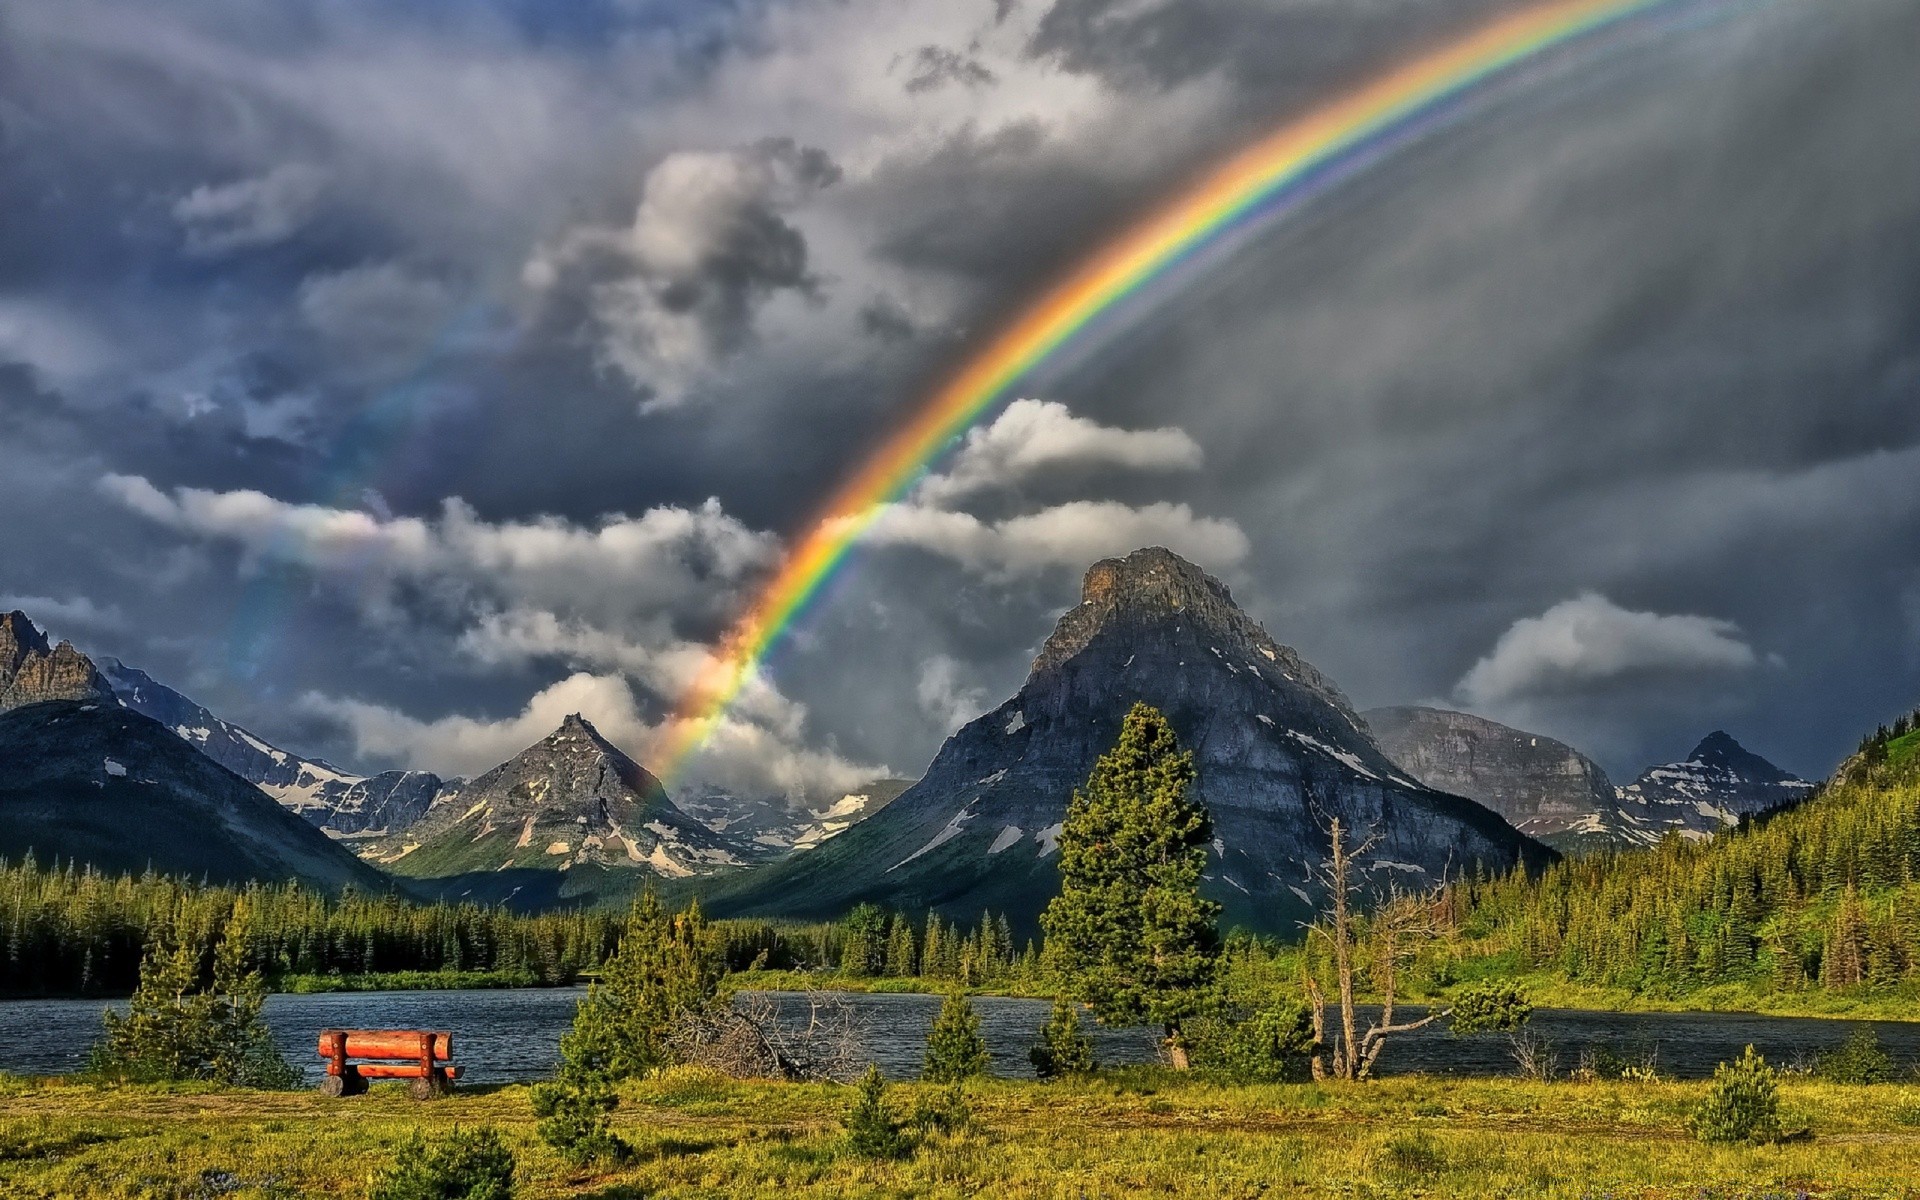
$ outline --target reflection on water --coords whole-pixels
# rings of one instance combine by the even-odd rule
[[[271,996],[265,1015],[288,1058],[317,1080],[316,1033],[326,1027],[450,1029],[467,1081],[482,1083],[528,1081],[550,1074],[558,1045],[582,993],[578,988],[448,992],[395,992]],[[1790,1064],[1841,1042],[1855,1025],[1847,1022],[1724,1014],[1621,1014],[1576,1010],[1539,1010],[1530,1028],[1557,1050],[1563,1068],[1574,1066],[1583,1047],[1605,1044],[1636,1059],[1650,1051],[1664,1074],[1700,1078],[1751,1042],[1775,1064]],[[99,1031],[102,1001],[0,1001],[0,1070],[24,1075],[80,1070]],[[892,994],[843,994],[854,1010],[868,1056],[895,1079],[916,1076],[939,996]],[[1433,1028],[1391,1040],[1378,1067],[1382,1073],[1511,1074],[1514,1068],[1507,1037],[1495,1033],[1459,1038]],[[1048,1017],[1047,1001],[980,996],[974,999],[996,1074],[1025,1078],[1031,1073],[1026,1054]],[[1157,1051],[1154,1030],[1090,1028],[1099,1061],[1107,1065],[1153,1061]],[[1920,1057],[1920,1023],[1876,1023],[1875,1028],[1888,1051],[1903,1065]],[[808,1005],[800,993],[774,995],[783,1018],[804,1022]]]

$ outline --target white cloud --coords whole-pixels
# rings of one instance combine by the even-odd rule
[[[256,491],[216,492],[185,487],[166,494],[139,476],[108,475],[101,482],[101,491],[135,512],[186,535],[237,545],[251,563],[270,560],[301,566],[358,597],[368,615],[387,616],[402,585],[416,585],[456,603],[491,598],[500,606],[531,607],[606,623],[644,621],[665,614],[724,615],[731,611],[736,589],[770,564],[778,548],[771,536],[748,529],[710,500],[698,508],[656,507],[637,517],[612,514],[593,526],[579,526],[551,517],[488,523],[457,498],[446,500],[437,518],[383,517],[368,512],[281,501]]]
[[[946,730],[955,730],[977,717],[987,709],[985,688],[961,686],[959,682],[960,665],[950,656],[936,655],[922,663],[915,693],[921,708],[936,720]]]
[[[423,721],[383,705],[310,693],[300,701],[304,711],[337,722],[352,737],[360,755],[448,776],[475,776],[508,759],[551,733],[568,714],[580,713],[611,742],[650,770],[662,767],[655,756],[666,726],[647,721],[626,679],[580,671],[532,695],[520,712],[496,719],[457,714]],[[799,746],[780,733],[730,714],[715,729],[693,760],[687,775],[743,795],[781,794],[797,799],[840,795],[862,783],[891,773],[884,765],[852,762],[831,751]]]
[[[127,626],[125,615],[117,605],[98,605],[85,596],[62,599],[44,596],[10,594],[0,596],[0,612],[23,611],[40,627],[56,632],[66,626],[112,632],[124,630]]]
[[[943,506],[970,494],[1019,483],[1048,469],[1077,464],[1101,464],[1136,470],[1178,471],[1199,469],[1203,462],[1202,448],[1179,427],[1127,431],[1077,416],[1059,402],[1021,398],[1014,401],[988,425],[971,430],[950,468],[924,481],[916,491],[917,499]]]
[[[1188,504],[1160,502],[1137,508],[1113,501],[1076,501],[996,521],[909,503],[893,507],[878,517],[867,536],[876,545],[911,545],[948,558],[991,577],[1010,578],[1057,566],[1081,568],[1096,560],[1151,545],[1164,546],[1215,572],[1240,563],[1249,552],[1249,539],[1232,520],[1196,516]]]
[[[1599,593],[1589,592],[1553,606],[1539,616],[1519,619],[1499,638],[1490,653],[1477,662],[1456,687],[1457,694],[1470,704],[1490,705],[1565,692],[1628,676],[1748,670],[1762,661],[1734,623],[1706,616],[1661,614],[1624,609]]]
[[[203,184],[177,201],[171,211],[183,228],[189,252],[207,257],[283,241],[307,224],[318,211],[327,186],[327,172],[310,164],[286,163],[262,175],[222,185]]]
[[[523,281],[538,289],[554,288],[572,274],[583,274],[602,362],[648,392],[647,408],[679,404],[692,380],[730,355],[751,337],[755,313],[776,291],[811,289],[805,238],[782,216],[838,177],[838,170],[822,153],[776,139],[738,152],[681,151],[667,155],[648,172],[631,226],[620,230],[589,226],[572,229],[556,247],[536,253],[523,270]]]

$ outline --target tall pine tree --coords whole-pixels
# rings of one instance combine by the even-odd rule
[[[1042,916],[1047,960],[1074,996],[1087,1002],[1102,1024],[1160,1023],[1175,1067],[1188,1065],[1182,1023],[1200,1011],[1216,974],[1219,956],[1218,905],[1199,896],[1198,883],[1206,863],[1211,824],[1206,808],[1192,797],[1196,775],[1191,754],[1182,750],[1165,716],[1146,704],[1136,704],[1126,717],[1114,748],[1098,759],[1084,787],[1073,794],[1059,840],[1061,891]]]

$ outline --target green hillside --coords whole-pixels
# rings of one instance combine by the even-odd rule
[[[1560,863],[1534,881],[1516,877],[1462,885],[1453,896],[1465,954],[1485,970],[1506,969],[1647,998],[1688,999],[1715,991],[1725,1000],[1796,995],[1868,998],[1920,993],[1920,728],[1908,717],[1873,733],[1817,796],[1803,805],[1700,842],[1671,837],[1650,850],[1600,855]]]

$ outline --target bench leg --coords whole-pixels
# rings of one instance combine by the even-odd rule
[[[350,1064],[339,1075],[329,1074],[323,1077],[319,1085],[320,1094],[330,1097],[346,1097],[366,1094],[369,1083]]]
[[[431,1075],[411,1079],[408,1084],[409,1094],[414,1100],[423,1101],[440,1098],[446,1095],[450,1089],[444,1076],[437,1071]]]

